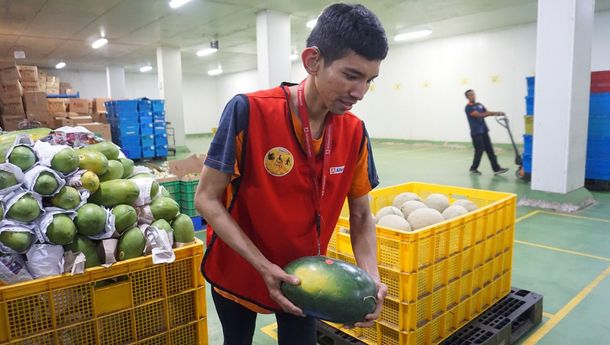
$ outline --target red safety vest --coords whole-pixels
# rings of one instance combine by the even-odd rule
[[[281,267],[298,258],[317,254],[318,236],[315,224],[315,208],[313,198],[314,184],[312,180],[306,154],[297,139],[291,120],[287,93],[280,86],[273,89],[247,94],[249,102],[249,122],[244,138],[244,153],[239,184],[235,189],[231,207],[229,211],[231,215],[266,258]],[[321,215],[323,220],[319,237],[321,253],[324,254],[352,182],[354,172],[363,140],[364,130],[362,122],[350,112],[340,115],[328,115],[326,126],[332,124],[331,154],[326,158],[326,190],[321,202]],[[270,310],[280,311],[280,307],[269,297],[267,288],[260,274],[244,259],[218,237],[214,235],[208,245],[202,265],[202,273],[212,285],[235,296]],[[322,176],[323,152],[316,156],[317,176]],[[325,143],[321,144],[324,152]]]

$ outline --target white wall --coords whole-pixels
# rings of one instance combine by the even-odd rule
[[[211,127],[217,127],[218,117],[217,107],[218,100],[217,93],[216,80],[207,76],[193,75],[183,75],[183,108],[185,123],[185,134],[207,133],[211,132]]]
[[[415,140],[457,141],[470,142],[469,130],[464,109],[466,102],[464,90],[471,88],[477,91],[479,101],[491,110],[503,111],[508,114],[515,139],[519,142],[524,131],[525,97],[527,93],[525,77],[535,74],[536,27],[534,23],[505,29],[391,46],[388,56],[382,64],[379,78],[375,82],[374,90],[369,92],[363,101],[355,106],[353,111],[365,120],[370,136],[378,138],[395,138]],[[592,58],[592,70],[610,70],[610,12],[596,14]],[[508,133],[488,117],[487,121],[492,141],[500,143],[509,143]],[[236,93],[236,86],[230,83],[218,84],[219,105],[224,105],[228,99],[227,95]],[[231,78],[253,86],[257,77],[255,70],[231,75]],[[292,67],[292,82],[298,82],[306,76],[301,64],[294,63]]]

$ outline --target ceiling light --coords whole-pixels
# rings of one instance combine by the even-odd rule
[[[425,37],[431,35],[432,31],[431,29],[422,29],[424,30],[420,30],[414,31],[398,34],[394,36],[394,40],[398,42],[402,41],[413,40]]]
[[[219,75],[223,73],[223,71],[221,67],[217,67],[219,68],[215,68],[208,71],[208,75],[211,76],[215,76]]]
[[[169,2],[169,6],[173,9],[174,9],[178,8],[191,1],[192,0],[172,0]]]
[[[102,47],[108,43],[108,41],[106,38],[102,37],[92,43],[92,48],[97,49]]]
[[[140,67],[139,71],[143,73],[151,71],[153,68],[152,66],[148,65],[146,66],[144,66]]]
[[[55,67],[57,69],[61,69],[65,67],[66,65],[66,63],[62,61],[58,63],[57,63]]]
[[[26,57],[25,52],[21,50],[17,51],[14,51],[14,58],[17,59],[25,59]]]
[[[218,51],[219,45],[218,40],[215,40],[210,42],[210,47],[199,50],[196,54],[198,57],[202,57],[210,55],[215,53]]]
[[[311,20],[306,23],[307,28],[312,29],[316,26],[317,22],[317,18]]]

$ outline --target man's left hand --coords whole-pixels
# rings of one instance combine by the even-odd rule
[[[377,281],[377,303],[375,311],[373,313],[366,315],[364,320],[355,324],[354,323],[354,327],[358,327],[363,328],[371,327],[374,325],[374,321],[378,319],[380,315],[383,305],[384,300],[387,295],[387,290],[388,290],[387,286],[383,283]]]

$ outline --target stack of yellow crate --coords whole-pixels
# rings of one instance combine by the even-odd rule
[[[0,344],[77,344],[81,345],[132,344],[202,345],[208,342],[204,280],[198,269],[203,257],[203,243],[197,239],[193,244],[175,249],[176,261],[169,264],[153,264],[150,255],[116,263],[109,268],[99,267],[87,269],[84,274],[56,276],[0,287]]]
[[[459,198],[467,198],[477,205],[478,209],[463,216],[412,232],[404,232],[377,226],[377,253],[381,280],[388,286],[388,296],[385,300],[381,317],[372,328],[341,330],[368,344],[393,345],[437,344],[490,307],[510,292],[513,241],[516,207],[516,196],[512,194],[414,182],[381,189],[371,192],[371,207],[374,212],[385,206],[391,205],[394,197],[403,192],[415,192],[423,199],[431,193],[444,193],[452,201]],[[328,245],[328,256],[349,262],[355,263],[349,235],[349,221],[342,216]],[[346,216],[346,207],[341,215]]]

